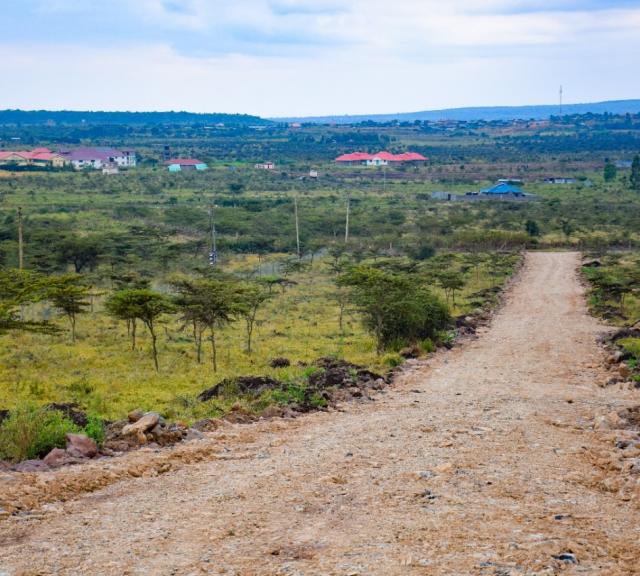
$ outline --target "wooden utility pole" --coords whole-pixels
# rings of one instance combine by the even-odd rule
[[[300,260],[301,257],[300,242],[299,229],[298,206],[297,200],[297,196],[294,196],[294,207],[295,221],[296,239],[297,251],[297,255]]]
[[[349,230],[350,208],[350,197],[351,196],[347,195],[346,210],[345,231],[345,244],[347,244],[349,239]]]
[[[212,199],[209,208],[209,226],[210,230],[209,257],[209,262],[211,266],[216,266],[218,259],[217,246],[217,242],[215,226],[214,215],[214,204]]]
[[[19,268],[21,271],[24,267],[24,251],[23,230],[23,226],[22,211],[21,207],[18,207],[17,212],[18,236],[19,263]]]

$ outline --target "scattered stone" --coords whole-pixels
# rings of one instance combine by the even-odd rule
[[[429,479],[433,477],[434,475],[434,473],[432,471],[428,470],[426,471],[422,471],[418,473],[418,477],[421,479]]]
[[[552,557],[562,562],[569,564],[578,564],[578,561],[575,555],[572,553],[564,552],[566,553],[562,553],[555,555],[552,556]]]
[[[276,357],[271,360],[270,365],[273,368],[281,368],[288,367],[292,364],[291,363],[289,359],[284,357]]]
[[[54,448],[45,456],[43,460],[46,465],[52,468],[61,466],[67,463],[69,456],[65,450],[60,448]]]
[[[94,440],[86,436],[87,435],[67,433],[66,436],[67,446],[66,451],[70,456],[78,458],[92,458],[96,456],[98,452],[97,444]]]
[[[618,372],[621,378],[626,379],[628,379],[631,375],[631,370],[627,364],[623,363],[621,363],[618,368]]]
[[[135,409],[129,413],[127,417],[129,422],[132,423],[139,421],[144,415],[144,411],[140,409]]]
[[[122,435],[139,435],[150,431],[159,423],[160,419],[159,415],[153,412],[149,412],[136,421],[122,428]]]
[[[184,437],[184,441],[200,440],[205,438],[205,435],[201,432],[195,429],[191,428],[186,431],[186,435]]]
[[[196,421],[190,428],[200,431],[214,431],[218,429],[223,423],[223,421],[219,419],[212,419],[207,418]]]
[[[49,466],[42,460],[26,460],[17,464],[12,467],[13,470],[18,472],[29,473],[44,471],[49,470]]]
[[[399,355],[404,358],[407,359],[420,358],[421,352],[418,346],[412,346],[410,347],[405,347],[399,351]]]

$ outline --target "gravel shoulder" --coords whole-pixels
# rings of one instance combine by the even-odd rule
[[[6,480],[4,497],[33,498],[32,510],[0,520],[0,575],[175,575],[201,574],[268,575],[468,575],[569,574],[618,575],[640,574],[639,484],[624,480],[608,456],[613,450],[611,431],[592,429],[594,417],[638,403],[638,393],[604,389],[603,353],[596,344],[596,335],[607,329],[587,314],[578,273],[578,253],[531,253],[490,327],[463,346],[414,366],[374,402],[344,405],[341,411],[312,414],[292,421],[275,420],[248,426],[230,425],[201,441],[161,452],[141,451],[111,462],[24,477],[20,487]]]

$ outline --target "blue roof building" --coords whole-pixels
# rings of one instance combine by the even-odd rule
[[[504,182],[501,182],[489,188],[481,190],[480,194],[486,195],[497,196],[505,195],[520,196],[524,196],[526,195],[523,190],[519,187],[515,185]]]

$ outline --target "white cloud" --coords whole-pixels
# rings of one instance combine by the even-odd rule
[[[102,0],[101,5],[120,6],[141,32],[134,36],[122,34],[113,41],[87,39],[49,43],[39,37],[38,42],[0,44],[4,77],[13,81],[0,92],[0,107],[102,109],[178,109],[256,113],[264,115],[291,115],[388,112],[468,105],[546,103],[554,101],[559,83],[566,85],[567,101],[638,97],[640,78],[634,73],[640,51],[640,7],[597,10],[579,9],[585,2],[565,1],[465,0],[345,0],[339,4],[333,0],[136,0]],[[98,0],[46,2],[50,10],[68,12],[89,10]],[[69,16],[70,27],[82,25]]]

